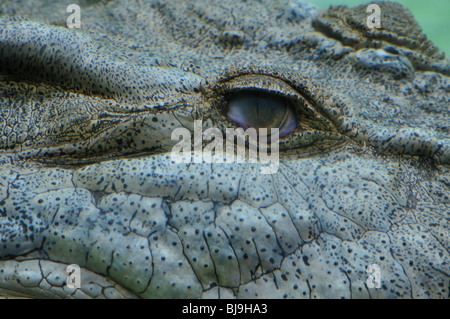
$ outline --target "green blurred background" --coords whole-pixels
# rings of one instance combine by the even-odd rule
[[[450,55],[450,0],[397,0],[393,2],[397,2],[405,6],[411,10],[415,18],[429,39],[433,41],[441,50],[445,52],[448,58]],[[307,0],[311,3],[314,4],[321,9],[326,9],[331,5],[335,5],[344,4],[350,7],[365,3],[370,4],[371,0]]]

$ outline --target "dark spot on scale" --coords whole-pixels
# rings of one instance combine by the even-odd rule
[[[308,256],[303,256],[302,258],[304,263],[306,266],[310,266]]]

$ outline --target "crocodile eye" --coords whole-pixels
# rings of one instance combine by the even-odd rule
[[[235,123],[244,129],[252,127],[256,129],[263,128],[271,129],[272,128],[279,128],[279,136],[280,138],[293,132],[297,126],[297,120],[293,110],[289,99],[274,94],[270,94],[257,91],[247,91],[234,94],[228,100],[228,111],[227,116]]]

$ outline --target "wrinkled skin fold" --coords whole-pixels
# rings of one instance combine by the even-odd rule
[[[366,27],[366,7],[333,7],[323,12],[303,2],[267,1],[262,3],[195,1],[146,1],[130,4],[117,1],[82,4],[82,29],[66,29],[66,8],[56,3],[41,7],[33,2],[16,7],[15,3],[2,3],[0,11],[0,296],[83,298],[448,298],[450,274],[449,235],[450,189],[450,81],[449,60],[424,36],[408,9],[391,2],[380,3],[382,28],[373,30]],[[298,118],[298,128],[280,141],[280,166],[275,174],[262,174],[263,163],[174,163],[170,156],[172,130],[183,127],[193,131],[194,120],[201,120],[205,128],[218,127],[222,132],[236,125],[226,117],[228,97],[238,92],[260,91],[288,98]],[[66,267],[72,263],[81,266],[81,288],[68,288]],[[367,266],[380,267],[380,288],[371,288]]]

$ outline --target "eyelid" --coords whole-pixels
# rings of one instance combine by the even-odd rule
[[[303,84],[300,79],[293,83],[288,81],[275,75],[268,75],[257,70],[253,70],[254,73],[238,74],[229,72],[219,78],[206,82],[202,89],[204,96],[211,101],[211,106],[217,116],[217,122],[223,121],[225,127],[236,124],[227,118],[227,103],[232,96],[243,92],[254,91],[277,95],[290,101],[291,107],[299,123],[298,127],[290,136],[297,134],[303,136],[303,133],[314,132],[314,136],[318,136],[319,132],[340,136],[338,129],[331,118],[322,111],[320,104],[322,100],[322,95],[317,93],[317,87],[306,77]]]
[[[317,113],[315,110],[301,94],[285,82],[272,76],[248,74],[250,75],[244,75],[232,78],[225,82],[216,84],[215,91],[225,96],[245,91],[259,91],[280,96],[291,100],[295,106],[301,106],[301,112],[311,115],[316,115]]]

